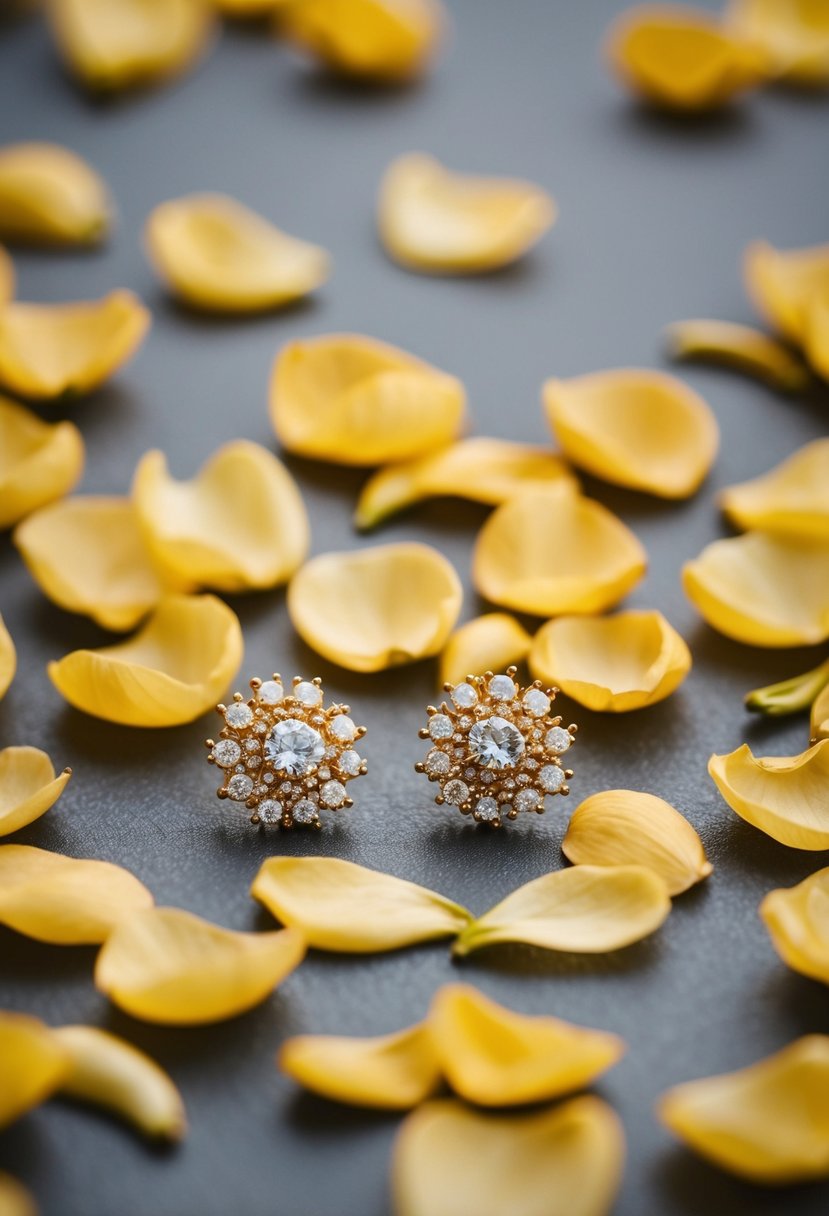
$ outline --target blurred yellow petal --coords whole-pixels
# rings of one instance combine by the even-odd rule
[[[77,650],[49,664],[48,673],[58,691],[73,706],[99,718],[131,726],[162,727],[188,723],[213,708],[228,687],[241,664],[244,643],[238,618],[226,604],[212,596],[172,596],[165,597],[139,632],[125,642],[95,650]]]
[[[759,910],[777,952],[786,964],[800,973],[825,983],[829,983],[829,867],[816,872],[792,888],[777,889],[768,893],[761,903]]]
[[[281,923],[298,929],[310,946],[331,951],[361,953],[382,952],[418,942],[456,935],[471,920],[471,914],[467,910],[435,892],[402,879],[335,858],[305,858],[273,857],[262,863],[250,891]]]
[[[578,481],[560,458],[545,448],[502,440],[478,437],[460,441],[440,451],[409,461],[389,465],[371,476],[361,492],[354,518],[355,525],[362,530],[372,528],[394,513],[422,500],[442,496],[458,497],[495,506],[522,492],[555,484],[566,484],[578,489]]]
[[[271,453],[256,443],[240,440],[222,446],[190,481],[178,481],[170,476],[165,455],[159,451],[148,452],[138,464],[133,483],[133,499],[146,544],[156,564],[173,580],[232,592],[272,587],[285,582],[303,561],[309,545],[309,524],[300,491],[284,465]]]
[[[438,1089],[442,1080],[431,1031],[424,1023],[390,1035],[374,1038],[354,1038],[319,1035],[300,1036],[286,1040],[278,1055],[278,1067],[306,1088],[327,1098],[352,1105],[392,1110],[406,1110],[421,1103]]]
[[[473,273],[494,270],[517,260],[539,240],[556,219],[556,204],[544,190],[529,182],[507,178],[472,176],[449,171],[430,155],[414,153],[396,159],[386,172],[380,189],[378,219],[381,239],[389,255],[404,266],[427,272]]]
[[[829,683],[816,698],[812,705],[811,718],[811,736],[813,740],[829,739]]]
[[[69,420],[49,425],[27,409],[0,396],[0,528],[8,528],[33,511],[68,493],[80,478],[84,464],[84,444],[79,430]]]
[[[805,327],[805,350],[812,366],[825,380],[829,380],[829,282],[810,299],[807,309]]]
[[[799,85],[818,87],[829,84],[829,10],[824,0],[731,0],[727,13],[728,22],[739,34],[761,46],[770,58],[770,73],[780,79]]]
[[[557,686],[569,696],[591,710],[603,712],[627,712],[655,704],[672,694],[690,672],[692,660],[687,644],[658,611],[630,611],[603,618],[583,617],[561,617],[542,626],[533,641],[529,661],[532,674],[550,686]]]
[[[15,646],[1,615],[0,616],[0,700],[5,695],[15,675],[17,663]]]
[[[665,373],[646,370],[624,369],[596,373],[567,380],[548,379],[543,386],[543,401],[550,425],[568,460],[605,481],[668,498],[686,498],[695,492],[706,476],[718,451],[719,433],[716,419],[705,401],[681,381]]]
[[[549,616],[565,613],[597,613],[614,605],[636,585],[646,572],[647,556],[638,539],[617,517],[600,504],[564,488],[530,491],[501,505],[490,516],[479,533],[473,556],[473,579],[476,589],[490,601],[520,612]]]
[[[706,360],[734,367],[767,382],[782,391],[797,391],[806,388],[810,380],[807,368],[789,349],[767,334],[747,326],[719,320],[687,320],[668,326],[667,334],[670,352],[675,358]]]
[[[123,1039],[91,1026],[74,1025],[61,1027],[53,1031],[54,1036],[70,1056],[70,1070],[60,1087],[60,1094],[112,1110],[148,1137],[174,1141],[180,1140],[186,1132],[186,1116],[181,1096],[167,1073],[151,1058]]]
[[[728,487],[721,492],[719,501],[724,512],[737,527],[745,529],[756,528],[782,535],[829,540],[829,439],[818,439],[804,446],[767,473],[744,483]]]
[[[320,285],[328,277],[328,256],[323,249],[283,233],[271,223],[232,198],[218,194],[202,194],[171,200],[156,207],[146,223],[146,244],[153,266],[171,291],[192,306],[210,311],[251,312],[275,308],[303,297]]]
[[[34,1199],[27,1189],[14,1178],[4,1172],[0,1172],[0,1216],[39,1216]]]
[[[829,849],[829,799],[826,792],[829,779],[829,739],[820,741],[799,755],[792,757],[755,757],[747,744],[726,755],[712,755],[707,768],[725,801],[737,815],[781,843],[791,847],[809,850]]]
[[[68,148],[48,143],[17,143],[0,148],[0,239],[47,244],[89,244],[99,242],[106,234],[111,222],[112,204],[107,187],[98,173],[82,158]]]
[[[412,458],[445,446],[457,437],[464,421],[465,393],[460,381],[397,348],[360,335],[334,334],[288,343],[275,361],[271,382],[269,414],[278,439],[287,450],[303,456],[348,465],[373,465]]]
[[[279,29],[287,38],[315,56],[336,72],[355,77],[385,81],[405,80],[420,74],[435,51],[444,27],[444,10],[438,0],[289,0],[279,10]]]
[[[232,19],[262,18],[273,14],[289,0],[212,0],[213,7],[220,13]]]
[[[66,394],[77,395],[89,393],[99,387],[131,357],[143,340],[151,321],[150,314],[131,291],[114,291],[99,301],[55,304],[12,303],[0,312],[0,385],[12,392],[31,399],[50,399]]]
[[[664,882],[670,895],[678,895],[713,872],[699,837],[689,822],[666,801],[648,793],[630,790],[606,790],[585,799],[572,815],[561,849],[572,863],[596,866],[643,866],[655,872]]]
[[[95,985],[124,1011],[145,1021],[173,1025],[193,1025],[216,1022],[239,1015],[265,1000],[277,985],[299,965],[306,951],[302,935],[291,929],[265,933],[232,932],[178,908],[153,908],[122,921],[99,953],[95,969]]]
[[[293,625],[306,643],[320,655],[352,671],[373,672],[435,655],[442,649],[458,616],[462,600],[462,587],[455,571],[446,558],[426,544],[402,543],[355,551],[326,554],[313,559],[295,575],[288,589],[288,608]]]
[[[0,245],[0,306],[4,305],[14,298],[16,283],[16,277],[13,262],[6,250]]]
[[[781,1051],[739,1071],[680,1084],[662,1096],[658,1109],[662,1122],[696,1152],[726,1170],[752,1182],[764,1184],[782,1184],[829,1176],[829,1035],[807,1035],[795,1041]]]
[[[158,604],[163,592],[162,583],[145,546],[134,507],[127,498],[87,496],[63,499],[32,514],[15,529],[14,541],[33,577],[47,597],[64,609],[89,616],[102,627],[113,630],[130,630]]]
[[[508,1106],[551,1099],[585,1087],[615,1063],[625,1051],[625,1043],[614,1034],[586,1029],[552,1017],[528,1017],[509,1010],[486,997],[469,984],[447,984],[437,992],[428,1018],[443,1071],[451,1087],[465,1100],[485,1106]]]
[[[778,250],[766,242],[758,240],[747,247],[744,257],[744,276],[749,296],[762,317],[775,329],[788,338],[799,344],[804,341],[810,303],[814,297],[829,288],[829,244],[786,251]]]
[[[528,655],[532,639],[515,617],[505,613],[489,613],[467,622],[451,634],[441,655],[440,668],[440,683],[460,683],[471,673],[475,674],[487,671],[500,671],[520,662]]]
[[[69,780],[72,770],[66,767],[57,777],[49,756],[38,748],[27,746],[19,746],[0,749],[0,836],[8,835],[35,821],[43,815],[55,804]]]
[[[16,1013],[0,1012],[0,1130],[31,1109],[49,1098],[66,1076],[69,1068],[68,1053],[43,1023],[32,1017]]]
[[[805,540],[788,536],[778,537],[760,532],[751,532],[738,537],[716,541],[706,547],[699,556],[683,567],[683,584],[688,597],[711,626],[731,638],[754,646],[783,647],[817,644],[829,636],[829,540]]]
[[[653,871],[637,865],[610,867],[581,865],[547,874],[517,889],[483,916],[471,922],[461,933],[453,947],[453,954],[465,955],[482,947],[505,942],[518,942],[552,950],[583,953],[604,953],[638,941],[655,931],[670,913],[671,902],[664,882]]]
[[[519,1115],[497,1115],[476,1111],[452,1100],[435,1100],[424,1105],[406,1119],[398,1135],[393,1154],[392,1177],[395,1216],[552,1216],[609,1216],[621,1181],[625,1147],[621,1123],[608,1105],[593,1096],[583,1096],[543,1111]]]

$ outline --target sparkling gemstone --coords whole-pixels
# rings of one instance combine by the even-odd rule
[[[275,724],[264,745],[267,757],[277,770],[292,775],[302,775],[313,769],[323,757],[325,749],[321,734],[306,723],[290,717]]]
[[[259,751],[259,742],[253,738],[247,738],[244,743],[244,748],[246,752],[251,753]]]
[[[536,810],[541,801],[541,796],[537,790],[533,789],[522,789],[514,798],[514,808],[520,812],[531,812]]]
[[[491,821],[499,817],[499,806],[497,800],[491,797],[482,797],[478,802],[475,809],[478,816],[482,819],[487,821]]]
[[[318,817],[316,804],[309,799],[302,799],[296,803],[292,809],[292,815],[294,822],[308,824],[316,821]]]
[[[220,767],[227,768],[231,768],[239,759],[241,752],[238,742],[232,740],[226,739],[218,741],[212,751],[212,756],[214,760]]]
[[[251,793],[253,788],[253,780],[248,775],[236,773],[230,780],[227,787],[230,798],[237,801],[245,801]]]
[[[228,724],[233,727],[238,728],[244,728],[250,725],[253,720],[253,713],[250,707],[244,702],[234,702],[225,710],[225,717]]]
[[[428,728],[430,736],[433,740],[438,740],[447,738],[451,736],[453,732],[453,724],[451,719],[447,715],[441,714],[435,714],[429,719]]]
[[[276,704],[282,700],[284,695],[284,689],[281,682],[274,680],[268,680],[263,682],[258,691],[258,698],[262,703],[270,705]]]
[[[542,789],[548,793],[555,793],[560,790],[565,781],[565,776],[563,770],[555,765],[549,765],[543,767],[540,771],[538,778]]]
[[[324,766],[319,768],[318,773],[318,778],[324,781],[330,779],[331,775],[330,769],[326,766]]]
[[[534,717],[542,717],[549,713],[551,703],[550,698],[538,688],[531,688],[525,694],[523,698],[523,707],[527,713]]]
[[[465,730],[467,730],[473,725],[474,719],[468,715],[462,715],[459,720],[459,725]]]
[[[353,740],[356,734],[356,727],[352,719],[345,715],[339,715],[331,720],[329,727],[331,735],[340,742],[349,742]]]
[[[500,716],[491,716],[476,723],[469,732],[469,743],[472,754],[484,768],[501,769],[514,766],[524,750],[525,744],[522,735],[514,725]]]
[[[320,688],[312,683],[303,681],[298,684],[293,690],[293,696],[301,703],[307,706],[311,707],[319,705],[322,700],[322,693]]]
[[[338,765],[341,772],[350,776],[355,776],[359,774],[362,762],[361,758],[357,752],[353,750],[346,750],[339,758]]]
[[[457,708],[470,708],[475,705],[478,699],[477,689],[465,682],[458,685],[450,694],[452,700]]]
[[[572,742],[572,737],[568,731],[561,727],[557,726],[552,728],[546,733],[545,740],[545,748],[554,754],[563,754],[570,746]]]
[[[272,799],[266,799],[260,803],[257,809],[257,813],[261,822],[268,824],[275,824],[281,822],[282,810],[282,802]]]
[[[515,683],[509,676],[503,675],[496,675],[489,681],[488,690],[491,697],[496,700],[503,701],[508,701],[515,697],[517,690]]]
[[[434,749],[426,756],[425,766],[428,773],[438,775],[448,773],[451,766],[451,761],[448,754],[438,749]]]
[[[270,772],[265,772],[263,776],[263,781],[267,784],[271,784],[274,780],[274,774]]]
[[[465,782],[456,779],[447,782],[443,789],[443,794],[446,800],[454,805],[460,805],[466,801],[469,796],[469,788]]]
[[[346,792],[345,787],[340,781],[334,780],[329,780],[321,787],[320,794],[320,799],[323,805],[334,808],[342,806],[346,797]]]
[[[266,733],[268,728],[266,722],[257,722],[254,728],[257,734],[261,735]]]

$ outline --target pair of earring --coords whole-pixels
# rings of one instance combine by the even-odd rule
[[[543,814],[546,795],[567,794],[573,771],[562,767],[561,758],[574,742],[577,726],[562,727],[560,717],[552,715],[556,689],[544,689],[539,680],[524,689],[515,682],[515,666],[500,674],[471,675],[459,685],[444,685],[448,698],[439,706],[428,706],[428,725],[418,733],[432,744],[424,760],[414,767],[441,787],[434,801],[455,806],[460,812],[495,828],[525,812]],[[308,682],[297,676],[288,690],[277,673],[269,680],[251,679],[252,696],[246,701],[238,692],[230,704],[216,706],[223,722],[219,740],[207,739],[208,761],[223,771],[217,797],[236,801],[251,811],[251,823],[289,827],[300,824],[319,828],[321,810],[337,811],[354,805],[346,790],[347,782],[366,773],[367,764],[354,747],[367,728],[355,725],[347,705],[332,704],[325,708],[320,678]]]

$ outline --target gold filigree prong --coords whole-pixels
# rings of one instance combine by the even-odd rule
[[[263,681],[258,677],[254,677],[249,680],[249,685],[254,692],[257,692],[261,688]]]

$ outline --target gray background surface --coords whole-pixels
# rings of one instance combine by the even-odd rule
[[[669,921],[653,939],[607,957],[580,958],[502,947],[453,966],[443,943],[367,959],[314,954],[274,997],[240,1020],[206,1029],[157,1029],[120,1015],[91,986],[93,950],[48,948],[0,930],[0,1003],[47,1018],[106,1025],[157,1056],[183,1089],[193,1130],[181,1149],[158,1154],[113,1121],[56,1102],[32,1114],[0,1138],[0,1162],[32,1185],[47,1216],[382,1216],[389,1208],[386,1173],[398,1118],[349,1110],[302,1095],[272,1067],[277,1045],[292,1032],[386,1033],[420,1018],[437,986],[460,976],[518,1010],[556,1015],[623,1034],[630,1052],[597,1088],[623,1117],[630,1150],[618,1216],[803,1216],[829,1209],[829,1184],[764,1193],[712,1169],[675,1143],[652,1117],[654,1099],[673,1082],[745,1065],[803,1033],[829,1028],[829,992],[780,963],[755,912],[766,890],[799,881],[827,859],[781,847],[733,817],[705,774],[708,755],[748,740],[759,754],[801,751],[808,733],[803,719],[766,724],[743,714],[743,691],[810,666],[821,652],[764,652],[725,641],[702,624],[680,590],[680,564],[724,530],[713,500],[718,487],[756,474],[826,430],[827,390],[791,400],[725,371],[690,367],[681,373],[710,400],[722,426],[722,452],[711,478],[694,501],[672,505],[590,482],[587,488],[638,530],[652,563],[629,603],[661,609],[692,644],[696,668],[680,692],[659,708],[613,719],[571,708],[581,726],[572,796],[543,817],[492,835],[431,804],[430,786],[413,772],[424,705],[435,697],[436,665],[427,662],[386,675],[355,677],[318,660],[291,633],[281,592],[235,599],[248,646],[240,684],[253,673],[315,674],[368,725],[369,776],[355,787],[357,806],[320,834],[259,834],[219,805],[201,745],[214,720],[153,734],[100,723],[65,706],[44,675],[46,660],[107,638],[88,621],[60,612],[38,593],[6,537],[0,543],[0,605],[19,649],[19,675],[0,708],[0,744],[39,744],[76,773],[57,810],[15,839],[80,856],[112,859],[133,868],[162,904],[176,904],[240,930],[273,924],[246,893],[261,860],[272,853],[342,856],[422,882],[482,912],[519,884],[558,866],[567,813],[588,793],[619,785],[667,796],[699,828],[716,869],[710,881],[678,900]],[[86,99],[63,74],[38,20],[6,25],[0,43],[0,140],[57,139],[89,157],[113,185],[121,218],[109,248],[92,254],[19,254],[20,297],[38,301],[89,297],[129,285],[151,305],[156,321],[140,355],[109,387],[70,409],[89,446],[84,491],[123,493],[142,452],[163,447],[177,476],[189,476],[218,444],[240,435],[272,445],[265,405],[269,366],[283,342],[345,328],[398,343],[464,379],[477,432],[543,443],[548,437],[538,404],[541,380],[622,365],[662,366],[661,327],[690,315],[752,320],[739,278],[742,247],[758,236],[788,247],[829,238],[829,100],[769,90],[720,118],[680,123],[644,113],[610,82],[597,57],[602,32],[622,2],[455,0],[453,39],[431,78],[412,90],[364,90],[334,83],[255,29],[232,28],[194,74],[169,88],[103,105]],[[139,229],[156,202],[198,189],[223,189],[333,252],[334,276],[313,300],[282,314],[245,320],[201,319],[168,303],[143,259]],[[526,175],[554,193],[562,213],[555,229],[523,264],[483,279],[444,280],[408,274],[387,261],[376,241],[372,207],[379,176],[395,154],[426,149],[462,170]],[[438,501],[397,519],[368,541],[354,536],[349,517],[364,474],[290,460],[311,512],[314,553],[409,537],[435,543],[458,567],[467,587],[471,544],[485,512],[471,505]],[[468,589],[465,617],[482,610]]]

